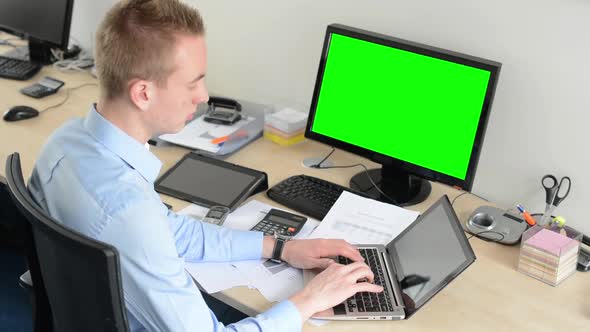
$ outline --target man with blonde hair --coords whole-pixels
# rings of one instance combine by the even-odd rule
[[[177,0],[130,0],[119,2],[108,12],[97,33],[96,44],[96,58],[100,89],[99,102],[93,105],[85,118],[72,120],[64,125],[51,136],[41,152],[30,180],[29,188],[39,204],[64,225],[91,237],[115,246],[120,253],[124,298],[131,331],[217,331],[226,329],[244,331],[298,331],[309,316],[338,304],[359,291],[381,292],[381,287],[362,280],[371,280],[374,276],[355,248],[342,240],[295,240],[287,242],[279,258],[295,267],[325,269],[298,293],[261,314],[224,326],[207,306],[202,295],[185,270],[185,262],[223,261],[268,258],[275,248],[275,239],[258,232],[229,230],[176,214],[165,207],[154,189],[154,183],[162,164],[145,146],[149,138],[157,134],[178,132],[192,116],[198,104],[209,100],[204,80],[206,72],[206,51],[203,23],[198,11]],[[345,255],[357,262],[344,266],[333,262],[328,256]]]

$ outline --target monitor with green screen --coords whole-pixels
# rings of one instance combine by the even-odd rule
[[[383,169],[371,172],[387,195],[401,205],[413,204],[426,198],[430,190],[426,179],[438,181],[470,191],[500,67],[499,63],[340,25],[329,25],[327,32],[310,113],[306,136],[361,155],[383,164]],[[389,201],[366,180],[366,174],[360,174],[350,182],[353,187],[370,192],[377,198]]]

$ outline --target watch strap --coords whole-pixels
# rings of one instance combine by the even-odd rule
[[[273,250],[271,258],[271,260],[278,263],[282,263],[283,262],[281,258],[284,247],[287,240],[280,237],[275,238],[275,244]]]

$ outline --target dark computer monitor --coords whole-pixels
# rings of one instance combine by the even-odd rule
[[[4,30],[12,34],[28,39],[29,45],[29,57],[32,62],[49,63],[51,58],[50,48],[57,48],[66,50],[68,45],[73,4],[73,0],[2,0],[0,3],[0,29]]]
[[[400,206],[416,204],[426,199],[431,189],[429,179],[470,191],[472,187],[501,64],[496,62],[338,24],[334,24],[327,27],[305,137],[363,156],[381,164],[382,168],[369,171],[370,176],[387,196],[383,196],[370,182],[366,173],[362,171],[350,180],[351,187],[363,191],[377,199],[391,203],[391,198]]]

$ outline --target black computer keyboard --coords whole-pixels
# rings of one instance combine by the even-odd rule
[[[282,181],[271,188],[266,192],[269,198],[290,208],[321,221],[325,216],[343,191],[347,191],[364,196],[363,194],[325,180],[305,175],[296,175],[288,178]]]
[[[26,80],[30,78],[34,75],[40,70],[42,66],[40,64],[27,61],[0,56],[0,77],[18,80]]]

